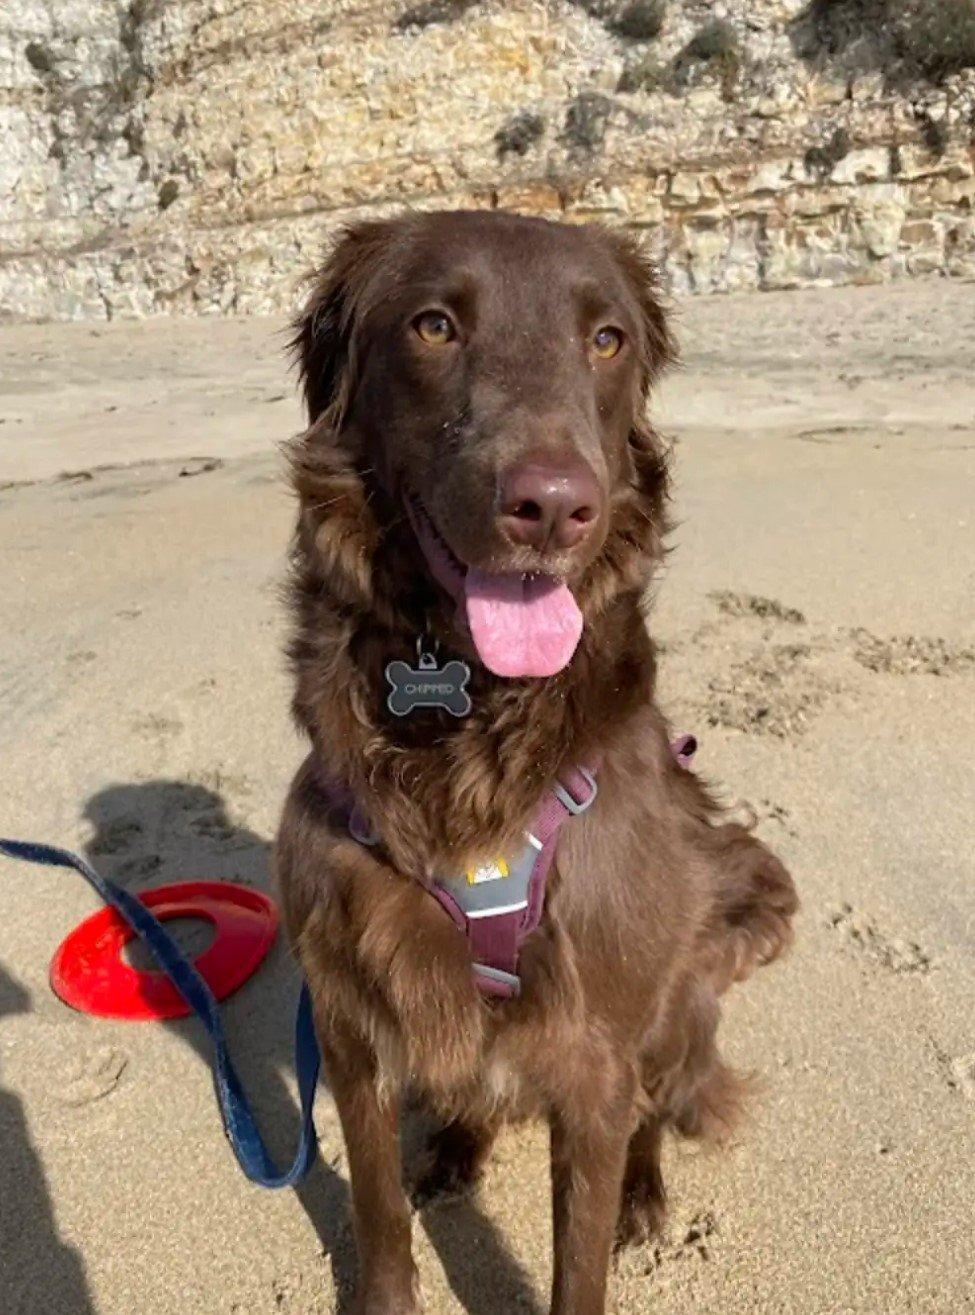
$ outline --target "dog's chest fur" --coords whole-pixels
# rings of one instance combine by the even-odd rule
[[[350,998],[359,1029],[368,1037],[380,1089],[390,1097],[416,1089],[446,1117],[521,1118],[540,1114],[574,1085],[583,1092],[625,1052],[635,1055],[660,1009],[655,993],[668,977],[666,964],[684,948],[703,912],[692,870],[680,887],[665,890],[659,881],[673,846],[663,820],[648,812],[645,793],[623,784],[634,768],[624,760],[624,772],[608,769],[605,789],[590,813],[567,823],[560,834],[541,925],[523,944],[521,955],[522,999],[486,1002],[475,990],[467,941],[438,903],[417,881],[396,871],[386,854],[369,851],[350,841],[338,819],[332,825],[325,879],[315,884],[314,900],[324,914],[322,931],[303,932],[300,943],[317,951],[304,959],[322,979],[315,992],[325,998]],[[658,833],[655,862],[640,856],[638,837]],[[633,739],[646,740],[653,726],[634,727]]]

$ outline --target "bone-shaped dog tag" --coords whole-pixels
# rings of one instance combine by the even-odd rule
[[[420,652],[416,669],[403,661],[391,661],[386,668],[386,677],[392,687],[387,699],[387,707],[396,716],[406,716],[418,709],[440,707],[459,718],[470,714],[472,705],[466,686],[471,674],[467,664],[459,660],[448,661],[441,669],[434,655]]]

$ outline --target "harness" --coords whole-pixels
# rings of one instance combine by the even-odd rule
[[[598,793],[594,770],[576,766],[564,772],[545,792],[530,828],[524,834],[523,842],[513,853],[487,860],[463,872],[435,876],[424,884],[432,897],[440,904],[469,943],[473,976],[483,996],[508,1000],[520,994],[519,958],[524,941],[538,928],[543,914],[547,882],[560,830],[565,822],[588,811]],[[333,807],[344,815],[349,835],[360,844],[371,849],[382,842],[358,803],[344,790],[328,782],[325,790]],[[670,743],[671,752],[680,766],[689,768],[698,744],[692,735],[682,735]]]
[[[585,768],[572,768],[545,792],[535,817],[520,846],[511,853],[485,861],[461,873],[438,875],[424,884],[468,941],[475,981],[484,996],[506,999],[519,995],[521,985],[518,968],[521,945],[538,926],[543,912],[547,879],[561,826],[570,818],[584,814],[596,799],[597,787],[593,773]],[[344,814],[349,835],[363,846],[374,847],[381,842],[358,804],[335,786],[325,787],[331,803]]]

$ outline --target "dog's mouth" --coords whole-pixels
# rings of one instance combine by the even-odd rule
[[[539,573],[493,572],[467,565],[454,552],[419,499],[414,496],[405,500],[409,519],[433,578],[457,601],[460,620],[465,623],[482,664],[494,674],[505,677],[548,677],[566,668],[579,643],[583,625],[582,614],[568,586],[556,578]]]

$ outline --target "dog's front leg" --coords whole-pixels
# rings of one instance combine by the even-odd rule
[[[628,1144],[635,1125],[635,1081],[619,1073],[611,1100],[577,1100],[553,1113],[551,1135],[554,1226],[554,1271],[551,1315],[600,1315],[604,1312],[608,1266],[620,1207],[621,1191]]]
[[[398,1137],[398,1101],[378,1092],[374,1057],[363,1043],[346,1035],[337,1035],[335,1029],[318,1024],[326,1070],[342,1124],[350,1172],[359,1271],[355,1309],[358,1315],[413,1315],[418,1309],[416,1271],[412,1260],[410,1211],[403,1185]]]
[[[613,1098],[594,1101],[580,1098],[564,1104],[551,1118],[551,1183],[553,1190],[555,1258],[551,1315],[603,1315],[609,1263],[618,1214],[628,1144],[636,1119],[636,1080],[621,1072],[614,1083]]]

